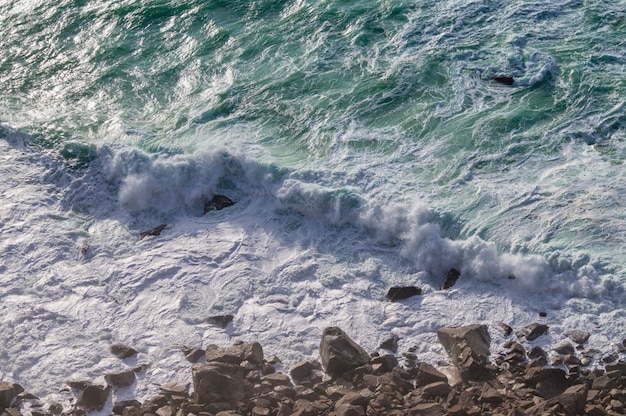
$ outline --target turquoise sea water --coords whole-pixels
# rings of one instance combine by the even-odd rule
[[[302,338],[306,324],[318,329],[335,313],[347,327],[361,322],[340,302],[328,307],[306,299],[348,299],[369,304],[357,313],[373,313],[371,334],[405,327],[424,334],[450,319],[445,302],[431,304],[431,323],[423,327],[373,312],[389,284],[417,284],[435,287],[451,266],[484,292],[510,283],[518,286],[500,295],[517,305],[503,315],[524,322],[515,308],[528,309],[517,297],[530,298],[537,309],[550,309],[571,326],[595,325],[609,339],[624,328],[604,329],[602,317],[622,316],[624,304],[626,224],[626,144],[626,1],[335,1],[16,1],[0,1],[0,133],[7,145],[1,174],[4,178],[2,271],[7,329],[32,318],[15,318],[18,303],[55,312],[31,324],[44,332],[55,329],[60,316],[71,321],[84,312],[70,312],[66,304],[115,299],[123,310],[158,289],[185,294],[165,320],[198,327],[205,315],[221,311],[236,314],[235,333],[259,324],[247,315],[251,304],[285,303],[286,328],[276,329]],[[215,193],[230,195],[238,204],[215,217],[202,216],[201,205]],[[85,332],[105,341],[130,335],[112,320],[100,328],[95,321]],[[166,242],[129,242],[140,230],[167,222]],[[2,365],[5,375],[32,380],[43,369]],[[129,327],[145,325],[146,313],[123,312]],[[513,86],[494,82],[495,75],[512,75]],[[5,347],[5,355],[26,348],[17,341]],[[158,350],[164,339],[150,338],[143,342]],[[353,281],[363,285],[357,290],[346,288]],[[47,275],[34,292],[26,290]],[[80,362],[68,367],[81,372]]]

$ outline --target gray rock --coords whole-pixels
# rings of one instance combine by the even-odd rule
[[[127,345],[119,343],[111,345],[109,349],[112,354],[118,358],[123,359],[136,355],[139,352]]]
[[[247,361],[260,367],[263,363],[263,350],[261,346],[258,342],[248,344],[241,344],[226,348],[222,348],[214,345],[207,346],[205,353],[205,358],[206,362],[220,362],[240,365],[243,361]]]
[[[590,337],[590,333],[586,331],[577,329],[572,329],[574,330],[569,330],[564,333],[564,335],[571,339],[574,343],[579,344],[585,344],[589,338]]]
[[[110,386],[103,387],[105,386],[87,385],[79,396],[77,400],[77,405],[82,407],[89,411],[96,410],[102,410],[109,396]]]
[[[128,370],[114,373],[110,373],[105,375],[105,379],[108,384],[115,387],[125,387],[129,386],[133,384],[135,380],[135,372],[131,369]]]
[[[10,407],[13,400],[19,393],[23,392],[23,388],[19,385],[15,383],[0,381],[0,413],[5,409]]]
[[[459,271],[454,268],[451,268],[448,273],[444,279],[441,286],[441,290],[445,290],[450,288],[454,286],[460,276],[460,275]]]
[[[290,370],[290,374],[293,379],[298,380],[303,380],[309,377],[310,374],[313,369],[313,367],[311,363],[307,361],[300,361],[292,366]]]
[[[330,327],[325,329],[322,338],[320,345],[320,355],[323,367],[328,374],[332,376],[339,376],[345,372],[353,370],[368,363],[370,358],[368,353],[351,339],[347,334],[337,327]]]
[[[463,327],[450,327],[442,328],[437,331],[437,335],[440,342],[444,347],[451,359],[453,364],[458,368],[461,376],[465,380],[478,380],[490,377],[490,372],[486,367],[490,353],[490,338],[486,325],[471,325]]]
[[[563,340],[558,343],[554,345],[552,349],[559,354],[564,354],[562,355],[570,354],[574,354],[575,350],[571,343],[570,344],[567,340]]]
[[[517,337],[520,338],[525,337],[528,341],[532,341],[545,334],[546,334],[549,328],[547,325],[538,323],[533,323],[529,325],[516,332]]]
[[[422,392],[423,397],[427,398],[438,397],[446,397],[450,393],[451,389],[450,385],[445,381],[436,381],[438,382],[430,383],[423,387]]]
[[[420,295],[422,291],[421,288],[414,286],[403,286],[401,287],[391,287],[388,291],[387,295],[387,299],[391,301],[396,301],[404,299],[415,296]]]
[[[417,370],[417,374],[415,378],[415,382],[417,387],[425,386],[425,385],[437,382],[448,382],[447,376],[439,371],[434,367],[427,363],[418,363]]]
[[[379,348],[381,349],[385,349],[393,352],[397,352],[398,346],[399,337],[395,335],[394,335],[389,338],[385,340],[380,344]]]
[[[194,399],[197,403],[208,404],[224,402],[234,404],[245,399],[246,395],[244,388],[244,371],[239,365],[220,362],[210,362],[201,364],[194,364],[192,367],[192,374],[194,389]]]

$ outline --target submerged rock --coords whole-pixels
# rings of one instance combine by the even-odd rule
[[[167,227],[167,224],[162,224],[152,229],[146,231],[142,231],[140,234],[140,240],[147,236],[159,236],[163,230]]]
[[[516,332],[516,336],[519,338],[525,337],[528,341],[532,341],[545,334],[546,334],[549,328],[547,325],[538,323],[532,323],[523,328]]]
[[[206,322],[212,324],[220,326],[222,328],[226,328],[230,322],[232,322],[234,316],[230,314],[227,314],[223,315],[218,315],[207,318]]]
[[[204,214],[205,214],[211,211],[218,210],[234,205],[235,202],[229,198],[223,195],[214,195],[213,198],[204,205]]]
[[[513,76],[509,75],[497,75],[493,77],[494,81],[504,85],[513,85],[514,81],[514,80]]]
[[[460,272],[454,268],[451,268],[450,270],[444,279],[444,280],[441,286],[441,290],[449,289],[450,288],[454,286],[460,276]]]
[[[127,345],[119,343],[111,345],[109,351],[115,356],[121,359],[129,358],[139,352]]]
[[[422,291],[421,288],[414,286],[404,286],[402,287],[391,287],[388,291],[387,295],[387,299],[391,301],[395,301],[404,299],[415,296],[420,295]]]
[[[81,406],[88,410],[101,410],[104,406],[108,398],[110,389],[108,385],[107,387],[92,385],[87,385],[80,395],[77,400],[77,405]]]

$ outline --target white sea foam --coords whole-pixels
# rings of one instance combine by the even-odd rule
[[[585,298],[606,292],[605,281],[585,258],[568,259],[557,254],[546,260],[539,256],[508,253],[475,236],[464,239],[450,239],[440,230],[441,217],[419,201],[375,202],[353,190],[335,189],[305,180],[310,174],[280,171],[224,152],[155,158],[134,150],[117,152],[101,149],[100,156],[84,171],[73,171],[27,148],[11,147],[4,141],[2,174],[9,179],[1,185],[4,201],[1,217],[6,237],[2,243],[2,332],[7,336],[0,355],[0,378],[15,380],[47,400],[58,400],[68,407],[72,396],[69,392],[56,393],[69,378],[101,380],[104,374],[130,365],[151,363],[132,388],[115,390],[114,398],[146,398],[157,391],[159,385],[172,379],[190,381],[190,368],[179,349],[184,345],[229,344],[236,338],[260,341],[267,352],[277,353],[287,364],[303,358],[316,359],[320,334],[325,326],[339,325],[370,351],[391,333],[401,337],[401,351],[415,345],[420,359],[434,363],[446,357],[434,334],[440,326],[489,323],[496,346],[503,338],[496,323],[503,322],[518,327],[539,319],[537,312],[547,310],[552,331],[547,343],[569,328],[586,328],[591,321],[598,328],[590,343],[604,352],[622,328],[608,324],[621,314],[619,305],[600,304]],[[424,288],[424,295],[399,303],[386,303],[385,294],[390,285],[416,284]],[[197,206],[203,199],[223,191],[238,201],[233,207],[201,216]],[[112,342],[126,342],[141,351],[137,358],[121,362],[107,352]],[[436,290],[449,267],[459,268],[462,278],[452,291]],[[232,312],[235,321],[225,331],[205,323],[207,316]],[[168,218],[168,226],[160,236],[139,240],[139,230]],[[574,276],[570,295],[550,282]]]

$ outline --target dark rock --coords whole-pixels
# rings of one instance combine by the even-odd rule
[[[451,358],[454,365],[459,369],[461,377],[465,380],[478,380],[489,378],[491,374],[490,370],[486,367],[490,353],[490,338],[486,325],[472,325],[468,326],[454,328],[450,327],[442,328],[437,331],[437,335],[439,340]]]
[[[533,323],[523,328],[516,332],[517,337],[520,338],[525,337],[528,341],[532,341],[543,335],[547,333],[548,329],[549,329],[547,325],[538,323]]]
[[[115,403],[112,410],[113,413],[118,415],[122,415],[124,411],[127,407],[132,407],[138,409],[141,407],[141,403],[136,400],[123,400],[125,401],[120,401]]]
[[[120,372],[112,373],[105,375],[105,379],[108,384],[115,387],[125,387],[129,386],[133,384],[135,380],[135,372],[131,369],[124,371]]]
[[[535,387],[540,396],[546,399],[550,399],[564,392],[569,385],[566,373],[562,370],[558,368],[548,368],[534,367],[527,370],[525,374],[526,383],[531,386]]]
[[[287,386],[291,387],[292,385],[291,381],[288,375],[280,373],[276,373],[272,374],[268,374],[262,377],[261,380],[262,384],[266,385],[270,387],[283,386]]]
[[[127,345],[119,343],[111,345],[109,349],[112,354],[117,357],[121,359],[129,358],[139,352]]]
[[[230,314],[225,314],[227,315],[218,315],[207,318],[206,322],[212,324],[220,326],[222,328],[226,328],[230,322],[232,322],[234,316]]]
[[[592,390],[597,390],[608,391],[616,386],[616,381],[609,375],[602,375],[593,379],[591,387]]]
[[[504,323],[501,323],[499,324],[503,331],[506,336],[512,335],[511,334],[513,330],[510,326]]]
[[[547,354],[542,348],[538,346],[534,346],[529,350],[528,355],[531,358],[536,359],[543,358],[547,358]]]
[[[20,410],[19,408],[6,408],[3,413],[2,411],[2,416],[21,416],[23,415]]]
[[[381,349],[385,349],[393,352],[397,352],[398,346],[399,337],[395,335],[393,335],[393,336],[387,339],[380,344],[379,348]]]
[[[547,317],[547,313],[542,311],[543,312],[539,312],[539,316],[542,317]]]
[[[329,327],[324,330],[320,346],[320,355],[323,367],[328,374],[332,376],[338,376],[348,371],[353,370],[369,362],[369,354],[361,347],[357,344],[343,331],[337,327]]]
[[[247,361],[260,367],[263,363],[263,350],[261,346],[258,342],[247,344],[241,344],[232,346],[227,348],[223,348],[213,345],[206,346],[205,357],[206,362],[220,362],[240,365],[243,361]]]
[[[388,291],[387,295],[387,299],[391,301],[395,301],[404,299],[415,296],[420,295],[422,291],[421,288],[414,286],[405,286],[403,287],[391,287]]]
[[[441,290],[449,289],[450,288],[454,286],[460,276],[460,273],[455,268],[451,268],[445,278],[441,286]]]
[[[142,231],[140,234],[140,239],[142,239],[147,236],[159,236],[163,230],[167,227],[167,224],[162,224],[152,229],[146,231]]]
[[[204,209],[204,214],[205,214],[211,211],[218,210],[234,205],[234,201],[227,197],[222,195],[214,195],[212,199],[205,204]]]
[[[373,373],[380,374],[392,371],[398,364],[397,358],[394,355],[388,354],[381,356],[372,358],[370,362],[372,365]]]
[[[513,76],[509,75],[497,75],[493,77],[493,80],[498,83],[505,85],[513,85],[514,81],[514,80]]]
[[[426,385],[423,387],[422,392],[423,397],[427,398],[436,397],[446,397],[450,393],[451,389],[450,385],[445,381],[438,381]]]
[[[188,361],[191,363],[196,363],[200,361],[205,355],[205,351],[206,350],[195,347],[187,347],[183,348],[183,353]]]
[[[312,364],[308,361],[301,361],[291,366],[290,373],[291,377],[295,380],[303,380],[308,378],[313,368]]]
[[[558,354],[562,354],[564,355],[569,354],[573,354],[575,351],[574,347],[566,340],[563,340],[552,347],[553,351],[557,352]]]
[[[61,414],[63,411],[63,407],[60,403],[56,402],[54,402],[50,404],[48,408],[49,412],[56,415],[57,414]]]
[[[432,416],[442,416],[446,414],[446,412],[442,406],[437,403],[422,403],[414,406],[410,408],[408,413],[409,415]]]
[[[418,364],[417,368],[417,373],[415,379],[416,386],[419,387],[436,382],[448,382],[447,376],[439,371],[434,367],[427,363],[422,362]]]
[[[109,394],[110,386],[105,386],[107,387],[92,385],[87,385],[79,396],[77,400],[77,405],[83,407],[87,410],[102,410],[108,398]]]
[[[23,388],[19,385],[15,383],[0,381],[0,413],[5,409],[10,407],[14,398],[20,393],[23,392]]]
[[[585,383],[580,385],[575,385],[567,388],[564,392],[550,400],[546,403],[548,408],[556,404],[560,405],[561,413],[567,415],[580,415],[585,414],[585,407],[587,399],[587,387]]]
[[[589,338],[590,337],[590,333],[586,331],[582,330],[575,329],[573,330],[569,330],[564,333],[564,335],[571,339],[574,343],[579,344],[585,344]]]
[[[171,395],[186,396],[188,395],[190,385],[188,383],[173,381],[163,384],[160,388],[161,392],[167,395]]]
[[[243,380],[243,370],[239,365],[220,362],[211,362],[204,364],[194,364],[192,367],[192,374],[194,389],[194,399],[197,403],[210,404],[224,402],[233,404],[244,400],[246,396]]]

